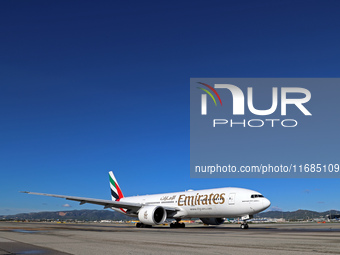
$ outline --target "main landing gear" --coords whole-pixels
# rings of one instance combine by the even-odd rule
[[[149,225],[139,222],[137,224],[136,222],[136,227],[139,228],[151,228],[152,226],[153,225]]]
[[[175,223],[171,223],[170,226],[170,228],[185,228],[185,224],[183,223],[179,223],[180,219],[178,221],[177,218]]]

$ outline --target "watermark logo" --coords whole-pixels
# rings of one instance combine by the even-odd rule
[[[202,90],[203,91],[207,93],[207,94],[205,94],[202,94],[201,97],[201,115],[207,115],[207,95],[208,94],[212,99],[213,99],[215,106],[217,106],[217,103],[214,97],[211,92],[204,88],[198,87],[197,88]],[[222,107],[222,102],[220,97],[216,90],[211,86],[207,84],[201,82],[197,82],[200,84],[210,89],[217,97]]]
[[[291,104],[296,106],[304,115],[312,115],[307,109],[304,104],[311,100],[311,95],[310,91],[304,88],[296,87],[281,87],[281,115],[283,116],[287,115],[287,105]],[[222,107],[222,102],[219,95],[215,89],[226,89],[231,92],[233,100],[233,115],[245,115],[245,97],[243,91],[238,87],[234,85],[230,84],[215,84],[214,87],[204,83],[198,82],[200,84],[205,86],[211,90],[215,94],[219,100]],[[249,110],[252,114],[261,116],[270,115],[274,113],[277,109],[278,105],[278,88],[273,86],[272,91],[272,104],[270,108],[261,110],[254,107],[253,98],[253,88],[248,86],[247,91],[247,105]],[[207,94],[210,96],[213,100],[216,107],[217,104],[215,99],[211,92],[203,88],[197,87],[207,93],[202,95],[201,96],[201,115],[207,115],[207,99]],[[300,94],[305,96],[302,98],[288,98],[288,94]]]
[[[239,82],[231,78],[230,83],[221,81],[221,79],[211,79],[213,82],[204,82],[197,80],[193,84],[197,89],[193,92],[196,98],[195,108],[198,112],[198,101],[200,98],[200,114],[202,121],[206,121],[213,117],[212,124],[213,127],[225,125],[232,127],[262,127],[267,125],[273,127],[279,126],[286,127],[295,127],[299,124],[297,118],[304,116],[312,116],[312,114],[308,109],[308,103],[311,99],[311,92],[307,89],[292,83],[292,86],[287,86],[287,83],[280,83],[285,86],[279,87],[277,80],[264,80],[264,86],[260,85],[257,79],[257,84],[253,84],[248,80],[246,84],[241,78]],[[225,118],[232,113],[233,118],[227,119]],[[250,116],[256,116],[256,118],[246,118]],[[259,116],[265,116],[262,120]],[[279,117],[284,115],[285,118]],[[197,93],[199,91],[203,93]]]
[[[340,78],[213,78],[199,77],[190,79],[190,177],[195,178],[340,178],[339,163],[337,158],[332,156],[336,150],[337,125],[340,121],[338,115],[339,105],[338,101]],[[195,192],[186,196],[177,195],[175,199],[178,203],[189,205],[202,204],[205,199],[213,203],[212,197],[206,198]],[[218,201],[224,200],[220,196]]]

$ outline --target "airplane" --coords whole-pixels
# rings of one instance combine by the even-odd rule
[[[112,171],[110,171],[109,175],[112,200],[107,200],[72,196],[51,194],[23,191],[22,193],[55,197],[80,202],[80,205],[87,203],[101,205],[106,209],[109,208],[129,216],[138,218],[140,222],[136,223],[136,228],[147,228],[156,225],[162,224],[167,220],[172,218],[176,221],[170,224],[170,228],[181,228],[185,227],[185,223],[180,223],[181,219],[194,218],[200,218],[203,223],[207,225],[221,225],[225,220],[225,218],[236,218],[240,217],[243,223],[239,226],[243,229],[248,229],[247,221],[253,218],[253,215],[258,213],[266,209],[271,205],[270,201],[257,191],[241,188],[231,188],[233,187],[198,190],[189,190],[181,192],[168,193],[149,195],[125,197]]]

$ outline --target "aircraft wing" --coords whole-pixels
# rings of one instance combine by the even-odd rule
[[[129,209],[133,211],[137,211],[142,207],[145,205],[141,203],[127,202],[116,201],[99,199],[70,196],[53,194],[41,193],[32,192],[26,191],[22,191],[22,193],[37,195],[47,196],[60,198],[64,198],[68,200],[76,201],[80,202],[81,205],[87,203],[101,205],[107,208],[113,207],[118,208],[122,208]],[[178,209],[171,207],[166,206],[168,207],[164,207],[165,210],[170,211],[177,211]]]
[[[25,191],[21,192],[24,193],[38,195],[47,196],[60,198],[64,198],[68,200],[77,201],[81,203],[79,204],[83,204],[87,203],[101,205],[107,207],[105,208],[113,207],[118,208],[122,208],[136,210],[136,211],[144,205],[140,203],[123,202],[108,200],[89,198],[80,197],[72,196],[60,195],[52,194],[40,193]]]

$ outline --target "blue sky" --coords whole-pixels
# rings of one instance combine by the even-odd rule
[[[189,82],[191,77],[339,77],[340,52],[338,31],[340,2],[334,1],[167,1],[1,1],[0,6],[1,45],[0,50],[0,171],[0,215],[34,211],[95,208],[102,209],[98,206],[83,205],[59,199],[26,195],[17,192],[23,190],[110,199],[107,171],[113,170],[125,195],[146,194],[192,189],[234,186],[258,190],[272,201],[272,207],[286,210],[307,209],[321,211],[340,208],[337,196],[339,192],[339,179],[190,179],[189,112]],[[313,133],[326,132],[318,127],[309,131]],[[332,116],[334,125],[339,125],[338,116]],[[338,102],[325,102],[338,107]],[[62,207],[67,202],[71,207]]]

